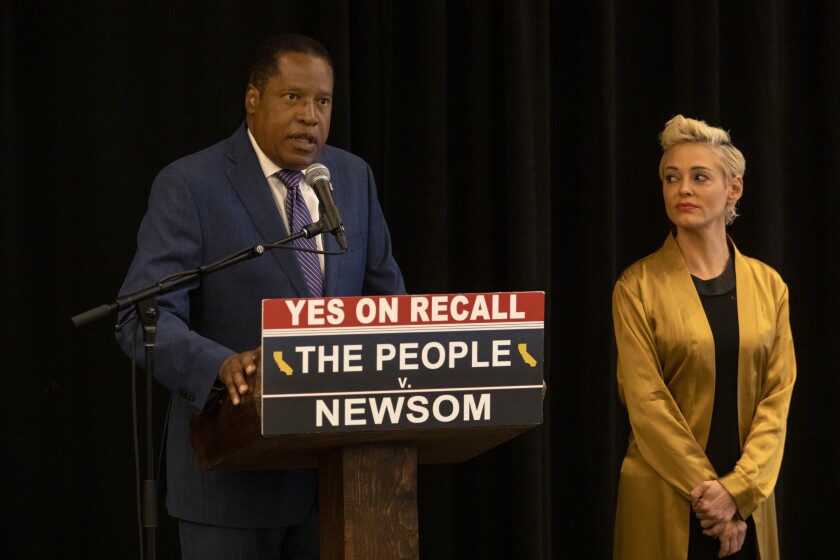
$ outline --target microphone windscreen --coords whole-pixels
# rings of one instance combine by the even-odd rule
[[[310,186],[320,179],[330,180],[330,172],[325,165],[318,163],[313,163],[304,170],[305,182]]]

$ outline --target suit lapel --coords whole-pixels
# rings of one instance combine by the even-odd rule
[[[268,243],[277,241],[289,235],[280,217],[273,197],[247,135],[247,130],[244,125],[232,136],[231,149],[228,156],[234,164],[227,172],[228,179],[240,198],[263,242]],[[296,292],[301,297],[306,297],[307,291],[306,284],[294,251],[283,249],[275,249],[270,251]]]

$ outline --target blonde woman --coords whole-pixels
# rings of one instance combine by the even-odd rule
[[[621,470],[615,528],[614,559],[754,558],[771,560],[779,556],[773,491],[781,465],[788,410],[796,373],[793,343],[789,323],[787,286],[775,270],[740,253],[725,230],[737,215],[736,204],[743,194],[744,157],[724,130],[679,115],[667,122],[660,138],[663,154],[659,169],[666,212],[674,227],[661,249],[629,267],[617,281],[613,295],[613,318],[618,353],[617,374],[620,399],[627,409],[632,432]]]

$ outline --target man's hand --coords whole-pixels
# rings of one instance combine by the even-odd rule
[[[728,523],[723,531],[718,538],[721,544],[718,556],[720,558],[731,555],[739,551],[742,547],[744,543],[746,534],[747,526],[744,521],[734,519]]]
[[[226,387],[232,403],[237,406],[240,402],[240,395],[247,393],[249,379],[256,373],[259,363],[261,355],[261,347],[252,350],[233,355],[224,361],[218,374],[218,378]]]
[[[692,507],[704,530],[704,534],[713,537],[719,537],[726,528],[727,524],[732,520],[738,510],[733,498],[718,481],[704,481],[691,491]]]

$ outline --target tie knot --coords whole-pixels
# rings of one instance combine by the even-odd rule
[[[304,175],[302,171],[289,169],[282,169],[275,174],[285,186],[289,189],[297,188]]]

